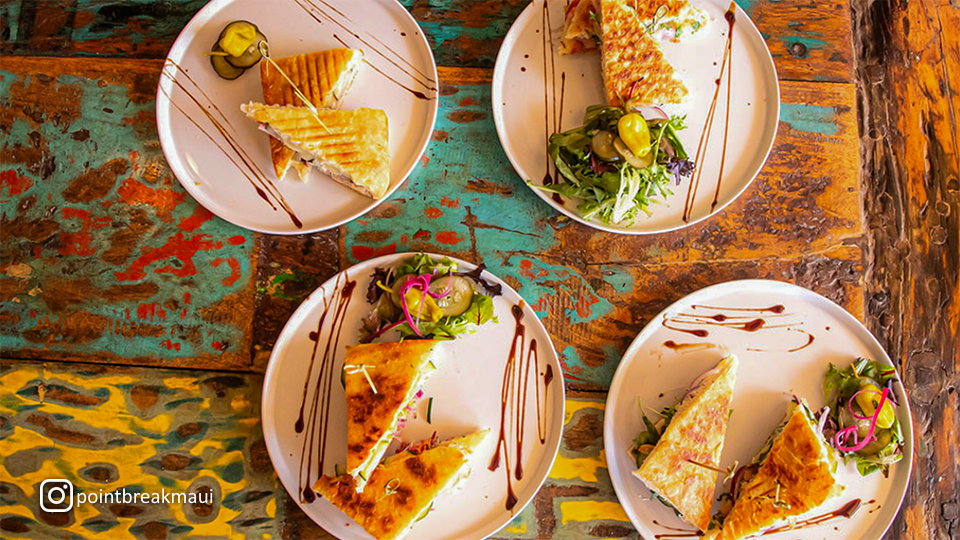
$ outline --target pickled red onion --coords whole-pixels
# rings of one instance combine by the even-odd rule
[[[423,301],[421,300],[416,319],[415,321],[411,315],[406,302],[406,294],[410,289],[419,288],[426,295],[428,290],[431,276],[430,274],[421,274],[412,279],[408,279],[400,289],[400,303],[404,313],[406,322],[408,322],[413,330],[419,337],[424,337],[418,326],[423,307]]]
[[[858,425],[850,426],[838,431],[834,439],[834,444],[837,449],[844,452],[855,452],[860,450],[867,446],[875,437],[876,422],[889,393],[889,388],[884,388],[878,405],[873,415],[869,417],[863,417],[856,414],[852,408],[852,404],[857,395],[863,392],[875,392],[877,391],[867,389],[861,390],[851,396],[848,406],[855,418],[864,420],[868,419],[872,420],[867,434],[862,441],[858,441],[857,431]],[[846,446],[847,441],[852,437],[854,442],[853,446]]]

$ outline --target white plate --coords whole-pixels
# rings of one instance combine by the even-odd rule
[[[424,399],[434,397],[432,424],[427,424],[422,415],[408,422],[401,436],[407,442],[428,438],[435,429],[442,440],[489,426],[492,433],[476,457],[472,473],[458,493],[446,493],[438,499],[433,511],[413,528],[412,539],[484,539],[505,525],[530,502],[549,473],[561,442],[564,409],[564,397],[561,367],[549,336],[530,306],[523,308],[528,343],[536,338],[542,377],[550,365],[555,379],[548,385],[543,418],[547,441],[540,445],[532,384],[529,394],[522,459],[524,479],[512,485],[519,500],[511,512],[505,509],[506,471],[503,465],[495,472],[488,469],[499,433],[501,384],[515,326],[511,310],[522,298],[504,282],[485,271],[484,278],[503,285],[503,295],[493,300],[498,323],[488,322],[477,333],[446,343],[446,358],[424,387]],[[325,302],[342,289],[342,272],[312,293],[287,322],[272,353],[265,376],[262,400],[263,428],[268,451],[283,485],[308,516],[338,538],[370,540],[370,536],[327,501],[320,499],[308,504],[300,502],[297,477],[303,437],[294,430],[314,343],[308,335],[316,329]],[[373,269],[397,265],[412,254],[395,254],[366,261],[346,270],[348,278],[357,282],[345,314],[340,346],[336,353],[333,372],[339,374],[343,361],[343,345],[356,344],[361,318],[371,311],[365,297]],[[344,468],[346,452],[346,403],[340,382],[333,382],[325,474],[333,475],[335,463]],[[475,269],[474,265],[455,259],[463,271]],[[331,310],[321,336],[325,336],[330,327]],[[396,441],[386,455],[392,455]]]
[[[540,185],[546,175],[548,134],[581,126],[584,112],[588,106],[606,103],[598,51],[576,55],[561,55],[556,52],[563,29],[566,0],[547,0],[550,25],[544,24],[543,0],[535,0],[522,12],[509,31],[500,50],[495,67],[492,99],[495,123],[502,146],[521,179]],[[743,192],[763,166],[776,135],[780,104],[778,80],[772,58],[761,35],[743,10],[737,7],[733,40],[733,73],[728,146],[723,178],[716,206],[712,208],[720,163],[726,105],[726,74],[718,103],[708,150],[698,166],[704,170],[692,209],[686,222],[683,217],[689,179],[671,187],[674,192],[662,205],[653,205],[650,217],[639,216],[632,226],[602,224],[598,219],[584,220],[576,209],[577,201],[560,197],[562,204],[554,199],[551,193],[532,188],[543,200],[571,218],[598,229],[627,234],[648,234],[678,229],[701,220],[721,210]],[[710,15],[709,25],[697,35],[678,44],[662,43],[666,58],[680,73],[692,94],[691,104],[686,108],[688,128],[679,134],[692,160],[713,96],[725,46],[728,25],[724,18],[729,0],[693,0]],[[553,29],[545,34],[552,39],[545,63],[541,27]],[[556,103],[558,130],[552,117],[545,129],[545,112]]]
[[[280,206],[275,210],[260,197],[240,169],[224,154],[237,155],[187,94],[167,76],[161,76],[157,97],[157,121],[161,145],[171,168],[185,189],[201,204],[220,217],[247,229],[276,234],[300,234],[334,228],[374,208],[400,186],[417,164],[430,139],[437,113],[435,61],[428,43],[416,22],[397,0],[214,0],[198,12],[182,31],[167,56],[186,71],[196,87],[168,62],[163,69],[186,87],[206,107],[212,100],[227,119],[231,135],[266,179],[275,185],[302,224],[299,228]],[[341,105],[342,110],[366,107],[385,110],[389,118],[391,183],[387,196],[377,202],[313,170],[307,183],[298,182],[295,170],[288,170],[284,180],[275,180],[267,136],[238,109],[242,103],[263,101],[258,65],[231,82],[217,77],[206,56],[226,23],[240,19],[255,23],[267,37],[273,56],[282,57],[344,46],[363,49],[367,63]],[[422,100],[377,72],[375,68],[430,99]],[[177,108],[177,105],[217,142],[213,142]]]
[[[604,439],[610,475],[617,495],[630,519],[645,539],[671,533],[666,527],[693,530],[666,507],[650,497],[650,492],[632,474],[637,465],[628,451],[642,424],[637,401],[654,410],[675,404],[695,377],[716,365],[726,350],[736,354],[740,361],[732,407],[734,411],[728,426],[720,467],[748,463],[784,416],[792,393],[805,398],[815,411],[825,404],[821,384],[829,363],[845,367],[861,356],[892,366],[890,359],[873,336],[851,315],[828,299],[795,285],[765,280],[745,280],[711,286],[684,297],[653,319],[639,334],[625,354],[615,374],[606,404]],[[816,539],[880,539],[897,514],[910,478],[913,449],[913,432],[909,404],[900,385],[895,385],[898,404],[898,417],[906,440],[903,460],[892,466],[889,479],[878,473],[860,479],[853,462],[841,467],[841,478],[847,487],[843,496],[813,514],[835,510],[851,500],[859,498],[865,503],[851,519],[837,518],[819,526],[769,536],[770,540]],[[751,332],[713,325],[678,324],[674,317],[681,313],[738,315],[744,317],[765,319],[770,327]],[[711,343],[713,348],[674,350],[663,345],[671,340],[677,343]],[[665,316],[670,326],[709,331],[709,335],[703,338],[664,327]],[[741,310],[784,305],[783,314]],[[803,345],[809,341],[806,332],[816,337],[810,345],[794,352],[785,352]],[[701,306],[723,307],[718,312]],[[762,353],[752,349],[769,349]]]

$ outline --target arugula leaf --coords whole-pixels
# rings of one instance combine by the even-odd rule
[[[681,177],[690,177],[695,167],[684,149],[677,132],[685,128],[685,117],[673,117],[666,121],[649,121],[654,157],[652,165],[639,169],[624,162],[599,162],[592,153],[591,140],[600,130],[618,134],[618,122],[628,111],[623,108],[595,105],[585,109],[583,126],[551,135],[548,146],[548,153],[558,172],[558,182],[548,185],[532,185],[539,189],[579,200],[577,208],[585,219],[596,218],[605,223],[632,224],[641,212],[649,214],[650,205],[659,203],[673,192],[669,189],[670,181],[680,182]]]
[[[661,421],[664,427],[658,429],[656,424],[649,419],[644,412],[642,404],[638,398],[638,403],[645,429],[639,433],[630,449],[630,453],[634,455],[638,467],[640,467],[649,453],[640,449],[646,445],[655,446],[659,441],[660,437],[672,420],[676,412],[676,405],[660,410]]]
[[[433,273],[437,278],[457,270],[457,264],[447,257],[435,260],[425,253],[417,253],[407,262],[396,268],[394,283],[400,278],[407,275],[415,275]]]

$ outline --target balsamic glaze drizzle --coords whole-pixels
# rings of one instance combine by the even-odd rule
[[[414,66],[395,51],[384,44],[385,48],[402,62],[410,66],[410,68],[405,67],[373,45],[331,14],[326,8],[331,10],[348,23],[352,21],[342,13],[323,0],[294,0],[298,5],[320,24],[324,24],[324,19],[334,24],[352,36],[365,46],[368,50],[372,51],[409,77],[422,87],[434,93],[438,91],[435,80]],[[380,40],[370,34],[367,34],[382,44]],[[322,8],[317,2],[324,4]],[[395,83],[394,79],[387,77]],[[378,68],[377,72],[383,73]],[[425,99],[437,99],[434,97]]]
[[[532,368],[534,376],[533,384],[535,388],[538,440],[542,446],[546,441],[546,425],[543,416],[547,398],[547,391],[554,378],[552,366],[548,363],[543,376],[543,396],[541,405],[540,376],[540,366],[536,339],[531,339],[528,346],[526,342],[526,328],[522,322],[523,312],[523,301],[511,307],[511,312],[515,321],[515,330],[503,375],[501,391],[501,412],[499,436],[495,452],[487,468],[491,471],[495,471],[500,467],[501,455],[506,466],[507,488],[505,508],[510,511],[516,506],[518,499],[513,489],[513,477],[518,481],[523,479],[522,457],[525,429],[528,390],[530,385],[530,373]],[[515,453],[513,457],[515,464],[512,476],[510,465],[511,458],[508,437],[513,440]],[[508,418],[511,434],[507,433]]]
[[[786,350],[776,349],[746,348],[747,350],[757,352],[796,352],[809,346],[815,341],[815,336],[801,327],[804,323],[792,321],[771,323],[771,319],[779,319],[789,317],[783,305],[776,305],[768,307],[719,307],[693,304],[689,307],[692,312],[664,315],[662,325],[666,328],[704,338],[710,334],[705,327],[714,326],[724,327],[747,332],[756,332],[764,330],[780,330],[804,334],[807,338],[804,344]],[[672,340],[662,343],[665,347],[677,350],[692,347],[696,344],[678,344]],[[769,312],[774,315],[764,315]]]
[[[705,159],[717,107],[721,85],[725,69],[727,73],[727,86],[724,137],[720,167],[714,199],[711,205],[711,212],[716,208],[718,200],[725,162],[729,123],[731,78],[732,74],[732,49],[736,4],[732,2],[725,14],[725,18],[728,24],[728,31],[722,63],[720,69],[720,77],[716,79],[716,88],[708,112],[704,128],[701,133],[694,159],[697,166],[693,176],[690,180],[684,206],[683,221],[689,222],[695,201],[701,177],[703,173],[702,160]]]
[[[172,105],[228,158],[254,188],[259,197],[269,204],[274,211],[279,207],[283,209],[297,228],[302,228],[302,223],[288,204],[277,186],[263,174],[246,151],[235,139],[236,130],[216,104],[185,70],[168,57],[161,72],[161,77],[166,77],[186,95],[204,115],[234,153],[232,154],[222,145],[173,99],[161,85],[160,89]],[[167,65],[171,66],[196,89],[205,101],[206,105],[173,74],[167,71]]]
[[[428,97],[424,94],[405,85],[393,77],[385,73],[365,58],[363,61],[366,65],[401,88],[407,91],[419,99],[424,100],[436,99]],[[333,34],[334,39],[344,46],[349,48],[349,45],[336,34]]]
[[[335,291],[331,296],[323,298],[323,309],[315,332],[311,332],[309,336],[314,343],[307,375],[305,379],[299,416],[295,424],[296,433],[304,433],[298,475],[298,491],[302,502],[312,503],[316,497],[312,487],[314,483],[324,472],[327,434],[329,430],[329,414],[331,402],[331,389],[334,378],[334,361],[339,348],[340,337],[346,313],[351,301],[356,282],[349,279],[345,271],[338,275],[334,287]],[[314,368],[326,320],[331,308],[334,308],[318,370]],[[309,410],[307,406],[311,385],[313,389]],[[313,475],[313,460],[316,453],[316,474]],[[313,374],[317,370],[316,384],[312,386]],[[304,416],[305,409],[307,413],[306,422]]]

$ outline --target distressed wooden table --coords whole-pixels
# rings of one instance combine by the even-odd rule
[[[259,418],[261,373],[281,326],[305,295],[341,268],[378,254],[424,249],[485,263],[536,307],[561,353],[568,387],[564,442],[552,473],[534,502],[497,536],[505,538],[637,538],[615,497],[606,471],[601,432],[605,393],[624,348],[655,313],[687,293],[724,280],[758,277],[796,282],[835,300],[865,322],[899,363],[913,407],[917,436],[913,478],[902,510],[887,538],[958,538],[960,458],[958,400],[960,293],[958,122],[960,115],[960,7],[947,0],[898,1],[862,0],[738,0],[762,32],[777,63],[783,102],[777,143],[763,172],[743,196],[720,215],[676,233],[631,238],[597,232],[562,218],[524,187],[500,149],[490,112],[489,87],[496,51],[524,0],[404,0],[434,45],[442,84],[438,125],[421,166],[388,203],[336,231],[290,238],[253,234],[215,218],[182,191],[160,152],[154,117],[154,93],[162,60],[179,30],[205,2],[198,0],[4,0],[0,5],[0,132],[2,395],[0,399],[0,536],[11,538],[176,537],[323,538],[327,535],[301,513],[279,484],[265,449]],[[214,505],[87,504],[65,515],[40,511],[36,494],[42,479],[64,476],[87,490],[214,490]]]

